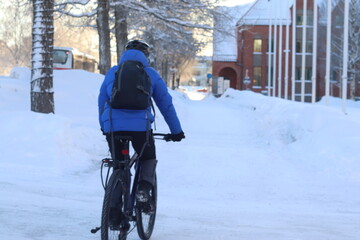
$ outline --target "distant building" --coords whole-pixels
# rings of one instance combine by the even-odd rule
[[[241,90],[246,89],[244,78],[248,75],[251,81],[248,88],[256,92],[267,94],[270,88],[270,94],[285,97],[285,81],[288,80],[287,97],[291,98],[292,90],[291,82],[292,76],[292,55],[295,51],[295,100],[300,100],[303,56],[302,50],[303,26],[303,8],[304,0],[296,0],[296,23],[292,23],[293,0],[289,0],[288,8],[280,8],[279,1],[259,0],[250,6],[241,6],[226,9],[236,22],[233,26],[236,33],[232,36],[226,36],[218,31],[214,33],[213,77],[223,77],[230,80],[230,87]],[[318,100],[325,95],[326,17],[324,12],[319,11],[317,57],[316,86],[316,99]],[[306,51],[304,55],[305,61],[305,101],[311,101],[312,91],[312,65],[313,27],[313,0],[307,0],[307,8],[306,41],[305,45]],[[341,61],[337,55],[342,55],[334,48],[332,54],[330,96],[340,96],[341,77],[340,70]],[[341,1],[333,1],[332,20],[332,35],[342,36],[343,32],[343,17]],[[288,70],[285,69],[286,47],[286,28],[287,24],[289,33],[288,45],[289,59]],[[294,25],[296,29],[296,42],[294,52],[292,48],[292,32]],[[357,79],[356,95],[360,96],[360,85]],[[269,32],[271,26],[271,46],[269,49]],[[279,48],[280,42],[282,51],[280,60]],[[277,18],[277,25],[276,30],[273,23]],[[324,0],[320,0],[318,4],[324,4]],[[360,78],[358,73],[355,78]],[[269,65],[269,54],[270,56],[270,68]],[[276,45],[274,38],[276,34]],[[273,24],[269,26],[271,20]]]
[[[208,80],[207,75],[212,73],[212,59],[209,55],[209,57],[205,56],[199,56],[195,58],[195,63],[192,68],[192,79],[189,81],[192,82],[188,85],[195,84],[193,85],[203,86],[207,86],[208,84]]]

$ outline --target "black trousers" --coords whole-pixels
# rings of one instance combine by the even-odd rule
[[[115,155],[111,157],[114,159],[122,160],[121,148],[121,144],[119,140],[116,140],[116,136],[129,136],[132,138],[131,142],[134,149],[138,154],[140,153],[146,141],[146,137],[147,133],[146,131],[137,132],[133,131],[116,131],[118,132],[113,132],[114,138],[114,150],[113,152],[112,145],[112,140],[111,135],[110,133],[106,135],[107,143],[108,141],[109,148],[112,155],[114,154]],[[151,130],[149,133],[149,138],[148,142],[145,147],[143,153],[140,158],[141,161],[151,160],[152,159],[156,159],[156,152],[153,135]]]
[[[131,142],[134,149],[139,155],[143,148],[143,147],[146,142],[147,136],[147,132],[121,131],[113,132],[114,142],[114,151],[112,151],[113,145],[112,138],[111,134],[107,134],[106,137],[113,160],[114,159],[122,160],[123,156],[121,153],[121,145],[120,141],[115,136],[127,136],[131,137]],[[153,184],[155,178],[156,158],[154,139],[151,131],[148,132],[149,136],[148,143],[146,144],[140,159],[142,167],[141,168],[141,180],[146,181]],[[121,211],[122,207],[122,187],[120,184],[116,184],[114,193],[111,197],[110,207],[113,208],[110,218],[120,218],[124,221],[124,216]]]

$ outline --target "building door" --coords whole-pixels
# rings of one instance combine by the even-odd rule
[[[236,72],[233,68],[227,67],[225,68],[224,68],[220,70],[219,75],[220,77],[224,77],[224,79],[229,79],[230,81],[230,87],[236,89],[236,84],[237,76]]]

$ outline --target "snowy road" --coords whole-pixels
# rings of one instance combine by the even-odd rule
[[[360,121],[352,117],[359,113],[360,107],[354,109],[354,114],[344,117],[335,111],[319,106],[315,109],[307,105],[267,99],[250,93],[246,94],[233,91],[226,97],[219,99],[207,98],[201,101],[192,101],[175,92],[172,93],[186,136],[186,140],[179,143],[157,142],[159,190],[158,214],[152,240],[181,240],[185,239],[208,240],[324,240],[358,240],[360,235],[360,165],[356,148],[360,143],[359,137],[350,133],[360,131]],[[66,91],[65,83],[58,84],[57,114],[48,116],[27,112],[28,93],[26,88],[6,85],[0,77],[1,115],[7,117],[0,119],[1,144],[0,179],[0,225],[1,239],[14,240],[67,240],[100,239],[100,234],[92,235],[90,229],[99,225],[103,193],[99,175],[100,159],[107,155],[105,140],[99,133],[96,116],[96,94],[99,82],[91,79],[91,84],[84,84],[77,75],[67,80],[79,83],[79,90],[87,86],[85,99],[79,99],[77,91]],[[337,137],[329,140],[327,124],[329,115],[340,124],[352,124],[351,128],[337,132]],[[157,132],[168,131],[158,111]],[[138,239],[136,229],[127,239],[132,240]],[[85,109],[71,108],[71,100]],[[8,108],[9,99],[15,108]]]
[[[276,142],[273,146],[260,137],[258,125],[262,120],[254,111],[251,106],[241,107],[216,101],[206,100],[186,105],[184,129],[192,129],[187,134],[187,138],[181,147],[185,151],[179,151],[177,146],[166,147],[165,156],[171,156],[172,151],[176,157],[170,161],[166,159],[161,162],[160,173],[163,177],[160,210],[155,239],[269,239],[358,239],[360,218],[359,213],[359,191],[354,191],[354,186],[336,186],[337,182],[315,183],[309,173],[299,171],[294,163],[289,162],[288,150],[281,150]],[[352,192],[358,195],[351,197]]]

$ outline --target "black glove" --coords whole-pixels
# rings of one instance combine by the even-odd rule
[[[182,130],[180,133],[176,134],[169,134],[164,137],[165,140],[168,141],[174,141],[178,142],[182,140],[184,138],[185,138],[184,132]]]

